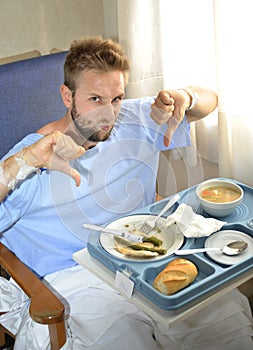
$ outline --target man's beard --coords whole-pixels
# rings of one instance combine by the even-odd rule
[[[113,128],[112,128],[105,133],[100,130],[99,131],[94,128],[85,127],[81,125],[82,124],[78,121],[82,119],[81,114],[77,112],[75,101],[75,99],[73,99],[73,103],[71,111],[71,115],[73,123],[74,123],[75,127],[81,136],[85,138],[87,140],[91,142],[97,142],[104,141],[108,139],[111,133]]]

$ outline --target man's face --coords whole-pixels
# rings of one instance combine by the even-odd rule
[[[124,94],[124,80],[123,73],[119,71],[108,72],[104,73],[99,73],[95,71],[87,71],[82,73],[81,79],[75,92],[72,97],[73,98],[72,105],[70,112],[74,123],[80,134],[87,140],[93,142],[97,142],[106,140],[109,137],[114,125],[121,106],[121,102]]]

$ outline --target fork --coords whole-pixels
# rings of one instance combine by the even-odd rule
[[[143,224],[139,230],[140,231],[146,235],[147,235],[153,230],[156,225],[157,220],[171,207],[179,200],[180,196],[177,194],[175,195],[174,195],[164,207],[158,214],[155,218],[148,218]]]

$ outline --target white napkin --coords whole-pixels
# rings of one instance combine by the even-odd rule
[[[167,217],[166,222],[166,227],[176,223],[179,229],[183,232],[184,236],[188,238],[195,237],[204,237],[208,236],[214,232],[218,231],[226,222],[222,221],[212,218],[206,218],[198,214],[194,213],[191,207],[183,203],[179,205],[176,211]]]

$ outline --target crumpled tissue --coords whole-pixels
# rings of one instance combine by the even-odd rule
[[[184,236],[188,238],[195,237],[206,237],[222,228],[223,225],[228,222],[218,220],[214,218],[206,218],[198,214],[194,213],[192,207],[183,203],[178,206],[175,212],[168,216],[166,220],[166,226],[169,226],[175,223]]]

